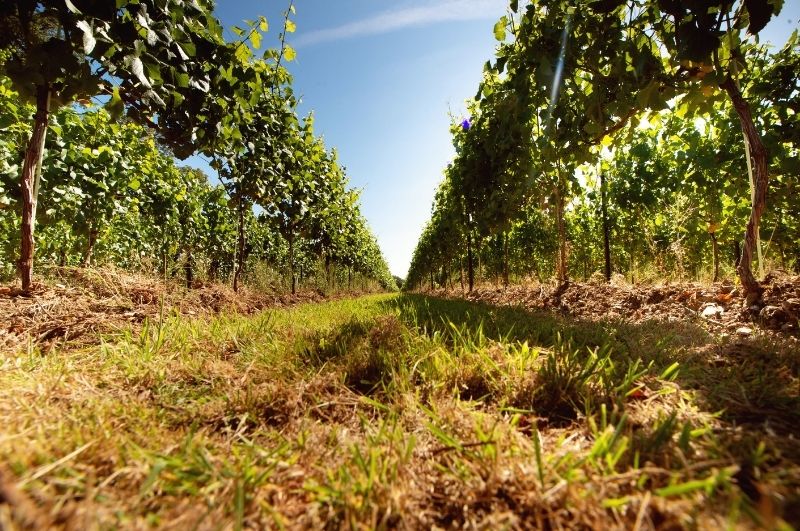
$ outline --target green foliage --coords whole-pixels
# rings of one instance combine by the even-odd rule
[[[799,180],[797,104],[800,42],[796,33],[782,49],[772,51],[745,38],[744,30],[757,33],[780,8],[780,2],[759,1],[698,4],[642,0],[634,2],[596,2],[589,8],[581,2],[532,2],[522,8],[515,2],[493,28],[499,43],[494,61],[487,63],[476,98],[468,103],[469,118],[450,127],[457,158],[447,167],[434,203],[431,219],[420,237],[408,274],[407,289],[452,285],[455,274],[465,286],[465,265],[472,262],[478,280],[545,278],[558,271],[561,259],[585,279],[603,268],[603,234],[600,174],[605,178],[612,267],[636,279],[651,273],[664,277],[681,278],[730,273],[739,254],[742,230],[751,214],[749,185],[740,119],[731,100],[723,97],[730,83],[737,83],[753,115],[755,128],[770,154],[770,206],[760,223],[761,238],[768,240],[767,258],[785,268],[797,267],[796,203],[787,198],[796,193]]]
[[[3,111],[0,126],[0,224],[11,235],[20,227],[13,214],[18,199],[13,181],[25,153],[38,148],[27,145],[28,121],[35,110],[25,102],[37,101],[37,121],[46,113],[41,94],[56,112],[42,165],[43,209],[38,209],[38,247],[45,258],[60,263],[88,263],[94,258],[130,267],[144,267],[145,258],[165,274],[181,261],[190,285],[197,262],[205,262],[211,279],[233,272],[235,286],[255,248],[277,265],[287,263],[294,278],[297,267],[307,272],[324,260],[329,286],[334,283],[331,261],[347,266],[351,285],[353,273],[390,289],[394,284],[384,260],[357,207],[357,194],[349,190],[344,173],[313,132],[312,119],[298,120],[289,74],[280,62],[293,60],[296,54],[285,38],[296,30],[293,6],[285,14],[280,50],[266,49],[261,60],[255,54],[269,25],[263,16],[231,30],[242,40],[226,43],[211,0],[147,0],[109,4],[79,0],[71,1],[6,1],[0,9],[0,45],[4,77],[0,86]],[[198,152],[210,157],[224,184],[224,190],[210,186],[204,174],[176,167],[171,155],[183,158]],[[81,112],[71,105],[104,97],[106,111]],[[11,274],[16,240],[11,238],[3,252],[3,274]],[[38,191],[34,185],[33,199],[24,207],[34,212]],[[246,242],[250,232],[258,233],[258,247]],[[259,205],[265,212],[257,222],[253,206]],[[280,254],[287,247],[280,242],[288,242],[288,261]]]
[[[213,186],[201,171],[178,166],[153,132],[129,120],[112,117],[105,109],[91,106],[87,109],[64,107],[51,118],[42,178],[42,201],[37,217],[37,247],[43,263],[76,265],[94,262],[176,276],[181,267],[188,279],[224,279],[233,274],[237,235],[236,194],[244,185]],[[245,212],[247,230],[253,237],[246,250],[247,271],[256,274],[258,262],[267,262],[287,276],[294,263],[307,285],[322,277],[321,289],[329,290],[341,286],[366,288],[376,281],[384,289],[397,289],[379,249],[358,209],[358,193],[348,189],[347,179],[332,153],[327,152],[308,126],[302,133],[291,109],[285,111],[295,136],[277,137],[268,149],[291,154],[300,165],[290,166],[283,160],[261,161],[260,174],[246,173],[246,178],[266,176],[270,181],[256,181],[263,193],[252,191],[263,211],[258,218],[251,209]],[[31,107],[21,102],[6,78],[0,78],[0,103],[8,122],[0,131],[0,227],[12,235],[19,228],[17,178],[28,129],[25,122]],[[18,239],[7,238],[0,249],[0,272],[5,278],[13,275]],[[289,261],[287,241],[293,233],[282,230],[276,220],[291,220],[297,244],[293,261]],[[274,123],[277,112],[265,116]],[[268,287],[280,290],[286,287],[280,284]],[[343,270],[332,271],[338,263]]]
[[[263,260],[306,276],[324,261],[330,289],[336,282],[333,263],[347,267],[350,286],[355,275],[366,283],[377,281],[387,290],[395,286],[385,262],[358,208],[357,199],[335,157],[313,133],[312,119],[298,120],[289,74],[280,62],[293,60],[296,54],[285,38],[296,30],[293,6],[285,14],[280,50],[266,49],[261,59],[255,55],[269,26],[264,16],[231,30],[241,41],[225,43],[222,27],[213,15],[214,1],[156,0],[109,3],[40,0],[4,2],[0,10],[0,47],[4,76],[0,85],[0,225],[7,234],[16,234],[20,224],[14,215],[19,198],[15,184],[26,150],[30,116],[47,111],[29,106],[37,94],[47,94],[54,111],[42,166],[42,204],[36,220],[40,230],[36,243],[42,258],[58,263],[89,263],[92,259],[130,267],[159,270],[165,275],[181,264],[191,285],[198,264],[204,264],[211,279],[248,272],[247,260]],[[209,156],[225,187],[212,187],[203,173],[176,167],[173,155],[183,159],[194,152]],[[17,238],[4,240],[2,274],[11,275]],[[73,102],[89,105],[92,98],[105,101],[104,109],[79,110]],[[257,218],[253,210],[255,204],[264,212]]]
[[[232,60],[239,46],[226,44],[222,37],[222,27],[213,15],[214,2],[175,0],[108,3],[79,0],[72,2],[43,0],[4,2],[0,12],[0,47],[10,53],[4,69],[23,99],[32,101],[38,89],[44,87],[49,91],[53,105],[61,106],[100,95],[110,95],[109,110],[118,115],[124,106],[135,119],[150,123],[157,123],[162,136],[185,156],[199,146],[203,128],[216,128],[219,122],[225,132],[237,113],[226,115],[220,107],[228,107],[227,98],[232,98],[246,110],[245,87],[253,88],[256,77]],[[227,69],[210,69],[208,64],[227,64]],[[217,89],[214,98],[206,97],[213,89]],[[219,91],[224,86],[228,86],[225,95]],[[232,84],[233,79],[239,79],[242,83]]]

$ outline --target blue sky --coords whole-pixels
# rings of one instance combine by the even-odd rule
[[[298,50],[297,60],[289,64],[296,93],[302,96],[302,112],[315,111],[315,130],[324,136],[327,146],[336,148],[353,186],[363,189],[361,206],[394,274],[405,277],[415,244],[430,213],[434,191],[453,152],[449,136],[450,112],[461,115],[465,100],[476,93],[484,62],[494,54],[493,24],[505,12],[506,0],[434,0],[406,2],[305,0],[298,0],[296,7],[297,30],[288,40]],[[280,15],[289,3],[275,0],[219,0],[217,13],[226,28],[263,13],[271,23],[266,43],[273,43],[279,31]],[[194,158],[187,162],[212,172],[201,160]]]
[[[289,43],[298,50],[297,60],[289,65],[296,93],[302,97],[302,114],[314,110],[316,132],[323,135],[329,148],[335,147],[353,185],[362,189],[362,211],[376,234],[393,273],[404,278],[418,237],[428,218],[435,189],[442,177],[442,170],[454,155],[449,133],[450,113],[459,116],[464,112],[464,101],[476,92],[484,63],[493,56],[495,44],[491,26],[506,11],[507,0],[418,0],[396,1],[360,0],[296,0],[297,32],[289,36]],[[264,45],[274,45],[288,1],[262,0],[218,0],[217,14],[227,28],[264,14],[271,26]],[[800,18],[800,1],[786,0],[781,16],[770,23],[763,36],[770,41],[783,43]],[[195,157],[186,162],[212,172],[205,162]]]

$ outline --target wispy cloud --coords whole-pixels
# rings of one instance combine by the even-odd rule
[[[377,15],[335,27],[317,30],[299,34],[293,43],[296,47],[306,46],[364,36],[376,35],[410,27],[417,27],[442,22],[476,20],[499,18],[508,0],[440,0],[435,2],[428,2],[427,5],[401,8],[384,12]]]

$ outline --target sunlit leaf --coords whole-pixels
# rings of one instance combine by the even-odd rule
[[[504,41],[506,36],[506,27],[508,23],[508,20],[506,16],[502,16],[495,24],[493,30],[494,36],[496,40],[500,41]]]

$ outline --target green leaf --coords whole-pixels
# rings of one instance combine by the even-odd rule
[[[194,57],[196,54],[196,47],[194,43],[188,41],[183,43],[182,44],[182,48],[185,53],[191,57]]]
[[[668,380],[672,380],[680,366],[679,362],[675,362],[665,369],[660,376],[661,379]]]
[[[506,36],[506,27],[508,20],[506,16],[502,16],[494,26],[493,30],[495,39],[501,42],[505,40]]]
[[[694,480],[679,484],[669,486],[655,490],[655,494],[658,496],[665,497],[679,496],[707,488],[709,480]]]
[[[178,72],[180,73],[176,73],[174,81],[175,85],[180,88],[186,88],[190,86],[190,76],[187,74]]]
[[[624,496],[619,498],[610,498],[604,499],[601,503],[602,507],[607,508],[619,508],[624,506],[631,502],[632,498],[629,496]]]
[[[254,49],[259,49],[261,45],[262,37],[262,35],[257,31],[253,31],[250,35],[250,40],[252,45]]]
[[[267,19],[263,16],[259,16],[259,27],[260,31],[265,32],[267,32],[269,27]]]
[[[649,108],[654,100],[654,95],[657,95],[658,88],[658,84],[656,81],[652,81],[637,94],[637,106],[642,109],[646,109]]]
[[[6,129],[10,126],[18,123],[18,118],[12,114],[0,113],[0,130]]]
[[[294,60],[296,57],[296,52],[291,46],[287,45],[286,45],[284,49],[284,56],[286,60],[290,62]]]
[[[142,485],[139,495],[141,497],[148,493],[153,486],[157,480],[161,472],[166,468],[167,464],[163,459],[157,459],[150,471],[148,476]]]
[[[106,110],[113,119],[119,118],[122,114],[124,110],[124,104],[121,98],[120,93],[118,87],[114,87],[111,99],[106,103],[105,108]]]
[[[236,47],[235,56],[239,61],[243,63],[247,63],[252,55],[252,52],[249,47],[240,44]]]

